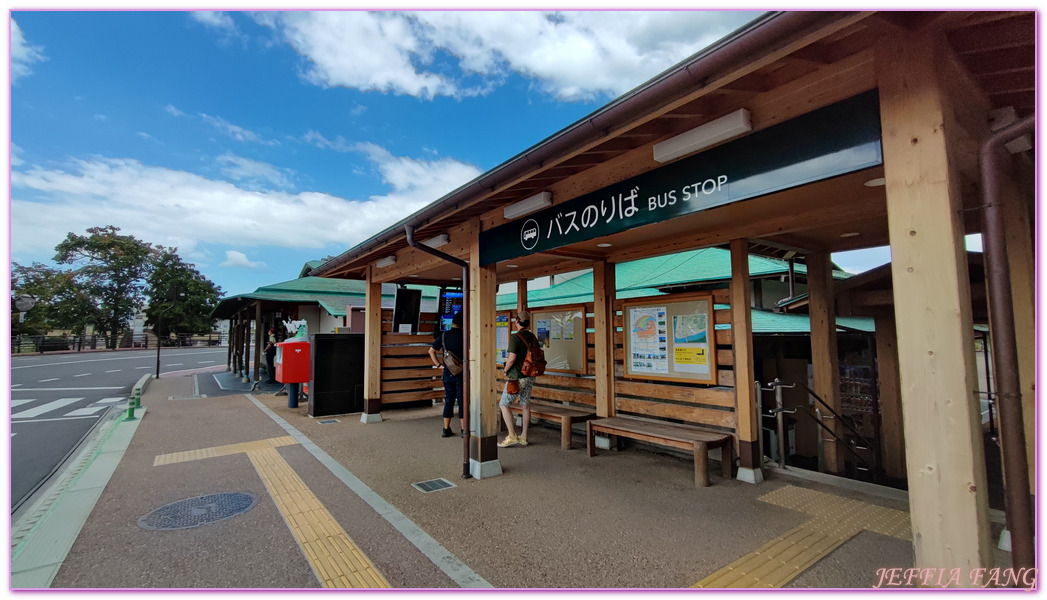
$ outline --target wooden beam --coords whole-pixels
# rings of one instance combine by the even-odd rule
[[[886,476],[903,481],[907,475],[906,469],[904,428],[901,401],[896,326],[893,314],[875,317],[875,336],[881,424],[880,432],[883,466]]]
[[[756,408],[754,384],[756,378],[752,336],[751,295],[747,239],[735,239],[730,241],[731,263],[731,282],[730,293],[732,340],[734,358],[735,388],[738,452],[741,467],[756,472],[756,482],[762,481],[762,457],[760,453],[759,437],[762,433]]]
[[[836,328],[836,316],[830,254],[825,253],[807,255],[807,273],[810,314],[812,365],[814,376],[814,392],[837,413],[841,413],[838,351]],[[828,426],[839,438],[834,440],[831,436],[824,436],[823,451],[826,471],[841,475],[844,471],[844,445],[846,441],[843,425],[835,419],[829,419]]]
[[[615,308],[615,292],[616,286],[615,265],[601,260],[593,265],[594,304],[595,356],[595,374],[596,410],[599,417],[615,416],[614,390],[615,378],[614,358]]]
[[[973,328],[957,165],[950,161],[953,139],[950,115],[965,98],[947,93],[950,53],[940,35],[925,33],[883,39],[877,47],[877,65],[895,303],[911,520],[917,568],[949,566],[963,572],[961,585],[970,585],[970,571],[993,565],[992,537],[989,528],[984,453],[975,383]]]
[[[517,279],[517,312],[527,310],[528,302],[528,279]]]

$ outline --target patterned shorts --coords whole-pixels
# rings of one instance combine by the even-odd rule
[[[535,380],[535,377],[519,377],[520,386],[520,390],[519,394],[511,395],[503,388],[503,392],[499,404],[502,406],[508,406],[518,400],[521,406],[529,405],[532,387]]]

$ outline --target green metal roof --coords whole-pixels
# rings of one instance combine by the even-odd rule
[[[264,301],[284,303],[305,304],[317,303],[333,316],[339,317],[346,316],[346,305],[362,305],[366,295],[366,285],[364,281],[332,278],[304,277],[259,287],[253,293],[232,295],[221,300],[212,313],[212,317],[221,319],[230,318],[235,312],[253,301]],[[432,286],[407,286],[410,288],[422,290],[422,311],[427,312],[434,311],[440,289]],[[395,295],[395,284],[383,284],[382,295],[382,308],[392,308]]]

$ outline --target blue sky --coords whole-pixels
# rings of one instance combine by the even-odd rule
[[[65,234],[111,224],[150,243],[173,246],[228,295],[296,277],[303,263],[346,250],[556,132],[756,17],[758,12],[655,11],[645,12],[602,11],[549,13],[533,11],[314,12],[18,11],[11,12],[11,261],[47,263]],[[884,257],[837,260],[854,272],[887,261]]]

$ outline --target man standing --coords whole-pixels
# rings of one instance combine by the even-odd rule
[[[530,421],[530,409],[529,405],[532,387],[535,377],[521,377],[521,368],[529,346],[538,346],[538,340],[529,329],[531,315],[526,311],[519,311],[513,320],[518,330],[510,337],[507,356],[504,366],[504,373],[508,379],[499,403],[501,412],[509,433],[505,440],[497,444],[500,448],[514,445],[527,446],[527,434]],[[509,406],[517,400],[522,408],[522,434],[517,438],[512,415]],[[510,393],[510,388],[515,386],[517,381],[519,387],[517,393]]]
[[[462,313],[459,311],[453,315],[450,329],[444,332],[434,340],[428,352],[435,368],[441,369],[442,379],[445,395],[445,403],[443,411],[443,424],[442,437],[451,437],[455,434],[450,427],[450,422],[454,412],[454,404],[457,400],[461,428],[464,436],[464,408],[463,404],[464,390],[463,348]],[[437,360],[437,353],[441,349],[444,354],[443,361]]]
[[[274,326],[269,329],[268,343],[264,350],[268,367],[269,379],[265,382],[271,384],[277,382],[275,378],[276,369],[275,364],[275,358],[277,350],[276,330]]]

